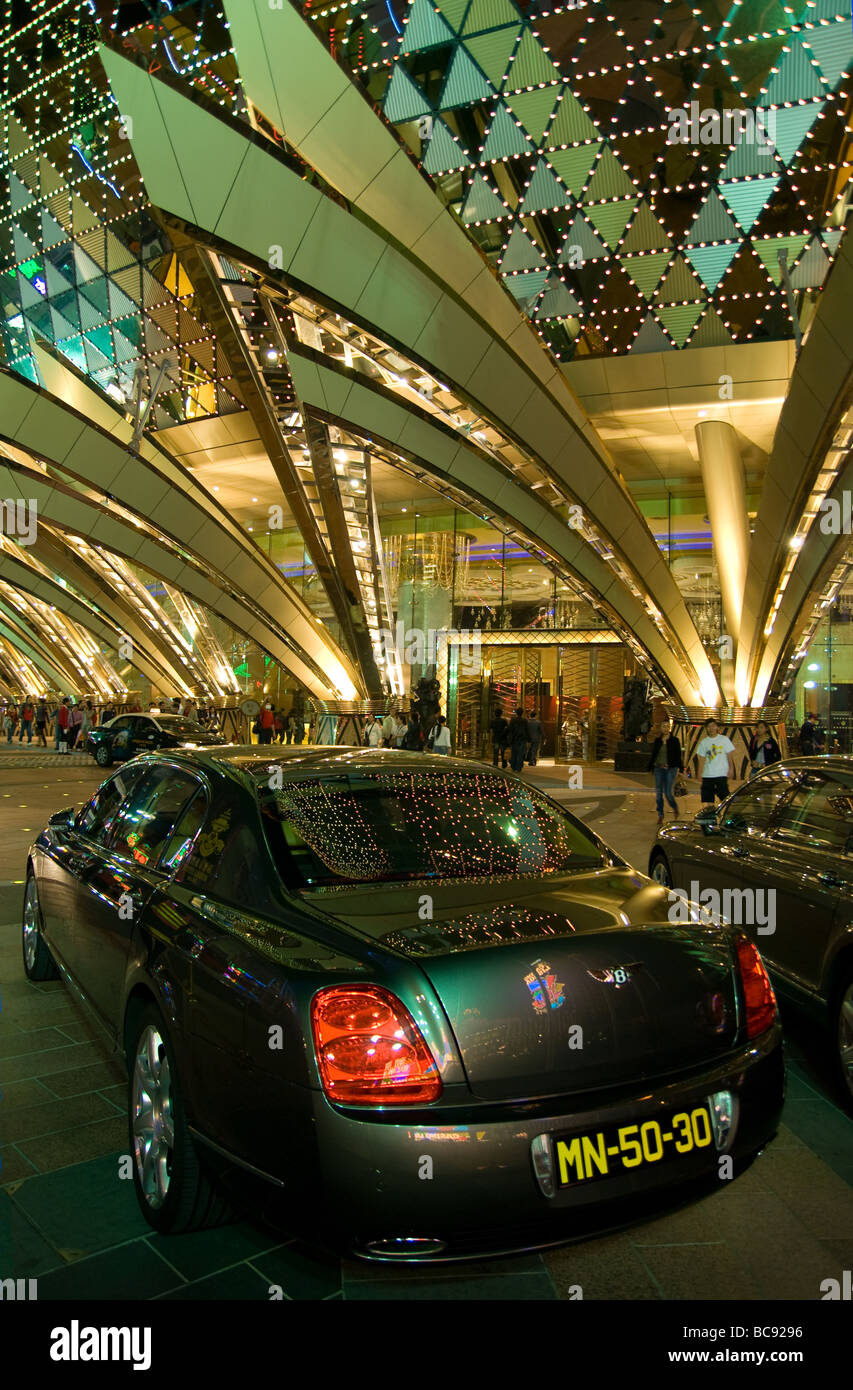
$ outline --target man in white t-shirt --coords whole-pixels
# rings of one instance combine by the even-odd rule
[[[701,773],[701,803],[714,805],[716,796],[722,801],[729,795],[728,777],[735,778],[734,745],[729,738],[720,733],[717,721],[712,718],[706,722],[705,732],[696,749],[696,756],[702,760]]]

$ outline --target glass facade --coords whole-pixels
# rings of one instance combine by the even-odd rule
[[[853,753],[853,594],[842,594],[819,625],[808,652],[798,671],[791,697],[795,705],[789,728],[789,739],[792,752],[797,748],[795,734],[809,713],[816,712],[827,735],[827,752]]]

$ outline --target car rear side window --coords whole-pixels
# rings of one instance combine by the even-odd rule
[[[79,832],[103,845],[107,844],[117,814],[139,781],[144,769],[138,766],[122,769],[103,784],[88,805],[84,807],[77,818],[76,827]]]
[[[853,784],[840,783],[818,774],[807,774],[781,812],[778,823],[774,827],[772,838],[786,844],[795,844],[801,847],[840,852],[849,851],[853,831]]]
[[[196,794],[182,812],[171,835],[165,845],[159,864],[159,869],[170,873],[178,869],[192,850],[196,837],[205,819],[208,805],[207,793],[200,787]]]
[[[110,843],[114,851],[148,867],[154,867],[175,832],[184,810],[201,785],[197,777],[183,769],[167,764],[159,764],[149,770],[115,818]]]
[[[788,772],[779,772],[758,777],[730,799],[720,823],[722,829],[737,830],[750,834],[760,833],[767,828],[775,811],[796,781],[796,774]]]

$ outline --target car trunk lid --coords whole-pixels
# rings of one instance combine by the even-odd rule
[[[668,894],[632,871],[607,869],[542,883],[502,885],[444,884],[426,893],[395,885],[343,894],[334,904],[335,916],[417,961],[439,996],[455,1034],[472,1090],[480,1097],[498,1099],[559,1094],[653,1078],[713,1060],[734,1047],[738,1029],[738,1007],[730,932],[717,926],[672,924],[667,918]]]

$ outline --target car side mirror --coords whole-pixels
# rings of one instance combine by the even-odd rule
[[[696,815],[695,820],[705,828],[710,829],[717,827],[717,809],[712,806],[708,806],[701,809]]]
[[[48,822],[49,826],[56,827],[70,827],[75,823],[76,815],[74,807],[67,807],[51,815]]]

